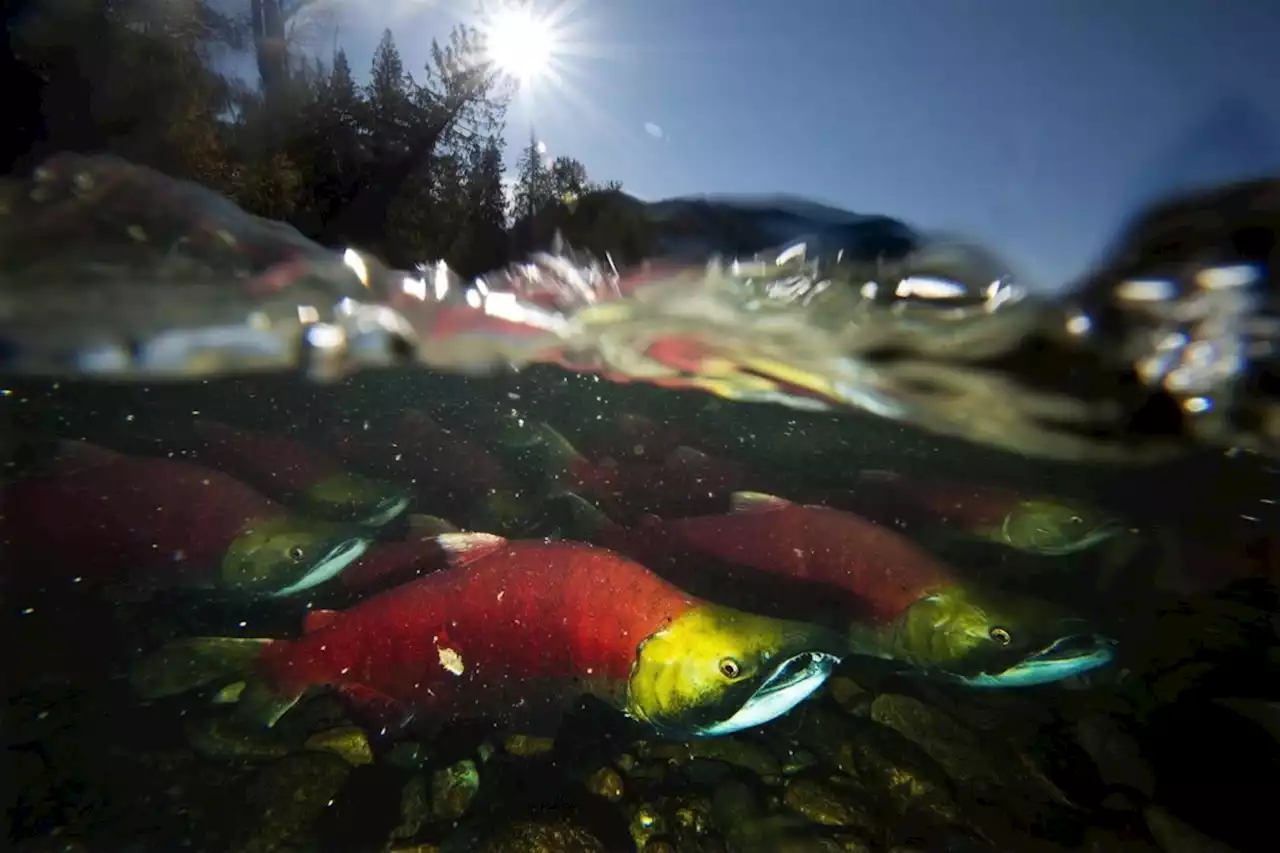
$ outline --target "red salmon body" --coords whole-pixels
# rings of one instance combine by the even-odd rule
[[[408,505],[408,496],[396,488],[346,471],[337,461],[285,435],[236,428],[210,420],[195,424],[196,445],[188,450],[195,459],[245,482],[274,499],[325,518],[381,525],[400,515]]]
[[[82,577],[85,581],[115,583],[135,574],[175,584],[213,583],[221,560],[234,540],[254,521],[285,514],[282,508],[232,477],[185,461],[126,455],[88,445],[68,445],[45,471],[6,485],[0,493],[0,548],[4,550],[6,566],[25,565],[38,567],[49,579]]]
[[[679,447],[659,463],[634,460],[617,461],[610,459],[594,462],[582,458],[572,461],[566,477],[566,485],[573,490],[601,502],[616,518],[633,519],[643,514],[678,516],[717,512],[728,506],[732,494],[743,487],[748,475],[743,467],[735,463],[717,459],[687,447]]]
[[[367,539],[341,525],[296,516],[232,477],[182,460],[126,455],[85,444],[65,443],[40,472],[6,485],[0,495],[0,543],[4,556],[10,578],[48,591],[59,582],[114,585],[121,583],[141,589],[187,586],[218,588],[252,594],[289,595],[334,578],[367,548]]]
[[[688,442],[687,431],[676,425],[662,422],[643,415],[623,413],[612,420],[606,429],[596,430],[583,443],[583,450],[590,456],[597,459],[610,458],[618,460],[642,460],[652,462],[659,462]]]
[[[742,567],[791,582],[807,581],[846,594],[859,620],[873,624],[886,624],[930,592],[955,586],[956,581],[949,568],[898,533],[852,514],[827,507],[796,505],[768,495],[734,495],[735,511],[729,514],[660,521],[654,518],[632,530],[614,530],[603,533],[601,541],[658,569],[660,565],[674,568],[680,578],[723,571],[708,561]],[[737,573],[725,573],[725,581],[737,578]]]
[[[324,479],[341,475],[343,471],[337,462],[285,436],[258,431],[236,428],[218,422],[204,421],[194,427],[201,443],[196,450],[201,461],[253,485],[262,491],[284,496],[301,494]]]
[[[943,525],[966,531],[975,531],[999,527],[1007,516],[1028,498],[1021,493],[1006,487],[950,482],[920,482],[892,472],[866,471],[861,476],[854,492],[838,502],[881,523],[909,527],[932,525]]]
[[[450,555],[437,543],[436,534],[418,534],[411,531],[405,539],[398,541],[380,541],[371,546],[367,552],[345,570],[340,577],[341,585],[352,590],[367,590],[387,587],[447,568],[450,562]]]
[[[260,666],[265,680],[279,694],[290,697],[316,685],[337,688],[359,705],[398,709],[434,722],[509,714],[522,722],[554,718],[585,692],[606,697],[625,686],[641,642],[696,604],[695,600],[629,559],[597,547],[573,543],[511,542],[488,536],[495,543],[466,565],[424,577],[375,596],[342,613],[312,619],[322,624],[296,641],[271,643],[264,651]]]
[[[429,510],[438,510],[442,505],[451,511],[457,502],[472,503],[497,492],[514,490],[515,484],[498,463],[481,447],[470,441],[460,432],[446,429],[421,412],[409,411],[384,428],[376,425],[369,429],[344,431],[334,437],[334,449],[343,460],[362,466],[374,474],[411,486],[426,502]]]
[[[430,731],[457,721],[485,721],[525,732],[554,730],[572,705],[590,695],[670,738],[717,736],[761,725],[783,714],[820,688],[849,646],[845,635],[811,623],[771,618],[698,599],[624,556],[594,546],[571,542],[511,541],[490,534],[455,533],[438,536],[437,545],[450,555],[450,567],[368,598],[345,612],[312,611],[302,637],[293,641],[211,637],[178,640],[135,669],[132,682],[142,694],[158,699],[240,673],[246,678],[237,713],[258,724],[272,725],[312,689],[338,691],[356,715],[392,731],[406,727]]]

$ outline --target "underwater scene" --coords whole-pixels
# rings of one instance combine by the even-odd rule
[[[23,850],[1262,850],[1276,757],[1275,541],[1238,515],[1273,508],[1259,497],[1272,481],[1255,457],[1214,454],[1154,467],[1113,469],[1028,460],[864,416],[803,412],[534,369],[498,380],[375,374],[316,389],[285,380],[213,380],[185,388],[56,383],[13,390],[3,509],[8,644],[6,730],[16,786],[10,833]]]
[[[1280,776],[1280,153],[1267,72],[1272,14],[1239,4],[1165,16],[988,3],[921,14],[852,2],[793,17],[757,4],[433,3],[390,3],[372,13],[342,0],[29,1],[6,8],[4,71],[16,94],[0,186],[0,590],[5,849],[28,853],[983,853],[1244,853],[1275,850]],[[559,113],[575,81],[609,80],[631,135]],[[758,60],[799,39],[850,55],[839,73],[805,53],[766,73]],[[832,90],[874,72],[887,80],[858,110],[831,110]],[[1036,132],[1026,155],[1014,127],[971,120],[1025,109]],[[1136,191],[1082,162],[1144,164]],[[883,34],[853,51],[836,37],[859,27]],[[1193,47],[1205,71],[1175,81]],[[900,68],[909,46],[937,60]],[[973,206],[967,189],[1008,186]],[[817,114],[827,134],[794,132]]]

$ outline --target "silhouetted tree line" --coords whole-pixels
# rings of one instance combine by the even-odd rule
[[[517,167],[511,201],[504,187],[504,117],[512,86],[486,63],[480,34],[458,25],[443,43],[433,42],[427,67],[410,74],[388,30],[374,54],[367,85],[358,85],[344,51],[317,49],[323,7],[305,0],[11,0],[6,5],[4,83],[13,110],[6,123],[5,172],[28,170],[56,151],[108,152],[211,187],[259,215],[290,221],[305,234],[329,246],[360,246],[401,267],[441,257],[466,274],[476,274],[546,244],[557,229],[577,246],[635,261],[647,251],[642,204],[621,194],[618,184],[596,185],[579,161],[564,156],[549,162],[532,138]]]

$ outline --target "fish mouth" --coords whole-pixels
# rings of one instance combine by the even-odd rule
[[[382,527],[401,515],[408,506],[409,502],[408,497],[391,497],[380,501],[372,514],[360,521],[362,525],[373,527]]]
[[[1040,650],[1023,658],[1020,662],[998,673],[958,677],[966,684],[976,687],[1016,687],[1040,685],[1062,680],[1109,664],[1115,657],[1116,640],[1099,634],[1073,634],[1062,637]]]
[[[272,593],[272,597],[287,597],[318,586],[338,576],[353,562],[363,555],[369,547],[370,540],[360,536],[349,536],[341,539],[316,561],[304,575],[293,583]]]
[[[777,666],[767,679],[760,685],[733,715],[723,721],[695,729],[694,736],[709,737],[729,734],[765,724],[787,713],[825,684],[840,657],[822,652],[808,651],[790,657]]]
[[[1087,550],[1107,540],[1119,535],[1125,531],[1125,526],[1117,524],[1104,524],[1096,528],[1080,539],[1070,542],[1054,545],[1047,545],[1035,544],[1035,552],[1045,556],[1066,556]]]

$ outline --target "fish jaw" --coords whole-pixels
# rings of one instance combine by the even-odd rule
[[[625,691],[622,708],[628,716],[646,723],[666,737],[706,737],[722,735],[763,724],[789,711],[824,684],[843,653],[843,639],[817,626],[766,617],[699,601],[639,644]]]
[[[313,509],[327,518],[344,521],[356,521],[363,525],[374,527],[380,527],[394,520],[408,507],[409,499],[407,495],[379,481],[348,472],[341,472],[320,479],[306,489],[304,499]]]
[[[726,735],[765,724],[786,714],[824,685],[841,658],[823,652],[803,652],[784,661],[775,671],[747,700],[738,711],[726,720],[693,730],[697,737],[710,737]]]
[[[1064,637],[999,673],[984,673],[973,676],[952,676],[970,687],[998,688],[1011,688],[1041,685],[1056,682],[1109,665],[1115,658],[1115,641],[1102,635],[1088,634]]]
[[[399,517],[408,508],[409,498],[400,496],[388,498],[379,503],[371,515],[360,520],[361,525],[371,527],[382,527]]]
[[[326,551],[323,557],[312,565],[310,570],[296,581],[271,593],[272,597],[287,597],[313,588],[334,579],[366,552],[370,543],[368,539],[354,535],[343,538]]]
[[[896,660],[918,669],[976,687],[1020,687],[1054,682],[1104,666],[1115,658],[1115,641],[1095,631],[1087,619],[1049,602],[988,588],[958,586],[931,594],[913,604],[891,624],[873,627],[854,625],[850,628],[850,652]]]
[[[1040,547],[1035,553],[1047,556],[1065,556],[1085,551],[1121,535],[1127,532],[1126,528],[1117,524],[1096,528],[1084,537],[1076,541],[1059,546]]]
[[[367,535],[346,525],[300,518],[285,514],[249,522],[224,553],[220,568],[220,585],[229,591],[273,597],[285,597],[313,588],[336,577],[361,556],[369,547],[370,539]]]
[[[1017,508],[1006,515],[998,530],[990,538],[1016,549],[1043,556],[1065,556],[1085,551],[1125,532],[1127,527],[1112,519],[1100,517],[1099,513],[1087,507],[1076,507],[1045,500],[1028,500],[1019,504]],[[1074,537],[1063,533],[1061,528],[1077,523],[1088,528],[1083,534]]]

